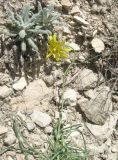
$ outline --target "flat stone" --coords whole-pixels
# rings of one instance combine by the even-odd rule
[[[105,46],[102,40],[98,39],[99,38],[94,38],[91,42],[91,44],[93,48],[95,51],[95,52],[100,53],[103,51],[104,51],[105,47]]]
[[[27,85],[27,83],[24,77],[23,77],[21,78],[17,81],[17,82],[12,85],[13,89],[17,91],[20,91],[24,89]]]
[[[73,17],[75,21],[82,25],[88,26],[90,24],[82,18],[78,16],[75,16]]]
[[[0,89],[0,98],[3,99],[7,97],[11,94],[11,89],[6,86],[1,86]]]
[[[99,87],[94,89],[92,95],[94,92],[94,95],[90,100],[86,98],[82,97],[78,100],[78,104],[82,111],[90,121],[98,125],[103,125],[111,113],[112,109],[112,102],[111,97],[110,88],[106,86],[99,86]]]
[[[44,127],[48,126],[51,122],[52,120],[50,116],[46,113],[44,113],[36,109],[35,109],[31,115],[31,117],[32,121],[38,125],[39,126],[44,128]]]
[[[86,69],[84,69],[81,71],[80,72],[76,81],[77,85],[78,86],[76,86],[78,90],[84,90],[88,89],[93,88],[96,86],[98,79],[98,75],[91,70],[89,69],[84,68]]]

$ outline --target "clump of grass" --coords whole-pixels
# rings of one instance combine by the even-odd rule
[[[19,148],[18,149],[13,147],[14,146],[3,148],[0,153],[0,154],[4,154],[3,153],[8,151],[9,150],[15,150],[19,152],[20,153],[24,154],[25,158],[25,160],[28,160],[29,155],[32,155],[35,159],[36,160],[86,160],[87,158],[87,153],[86,144],[83,136],[83,140],[85,145],[84,148],[80,148],[74,147],[71,143],[70,145],[68,141],[67,143],[68,136],[74,131],[76,130],[81,126],[78,124],[73,126],[67,127],[66,128],[62,119],[62,114],[64,106],[64,101],[63,96],[65,83],[67,78],[68,72],[72,64],[70,64],[68,68],[64,74],[63,78],[62,93],[59,104],[59,118],[53,127],[53,131],[52,138],[49,138],[48,144],[49,146],[46,152],[44,153],[39,149],[32,146],[28,143],[26,138],[23,135],[21,131],[23,127],[26,127],[26,125],[24,121],[18,116],[15,116],[13,119],[13,129],[16,136],[19,144]]]

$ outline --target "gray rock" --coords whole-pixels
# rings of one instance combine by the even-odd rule
[[[68,88],[67,88],[64,93],[63,98],[65,102],[66,105],[75,106],[76,106],[77,98],[77,93],[74,89]]]
[[[104,51],[105,47],[105,46],[102,40],[98,39],[99,38],[94,38],[91,42],[91,44],[93,48],[95,51],[95,52],[100,53],[103,51]]]
[[[76,81],[77,85],[77,89],[79,90],[83,90],[93,88],[96,86],[98,79],[98,77],[96,73],[95,73],[91,70],[84,68],[86,69],[84,69],[80,72]]]
[[[34,130],[35,129],[35,125],[32,121],[31,119],[27,119],[26,121],[26,125],[29,132],[30,130],[30,132]]]
[[[54,79],[52,75],[48,76],[46,76],[45,75],[44,80],[46,84],[46,85],[50,87],[51,86],[54,84]]]
[[[103,140],[103,141],[108,139],[113,133],[115,129],[115,125],[117,121],[118,112],[115,112],[111,115],[110,116],[107,120],[104,125],[100,126],[99,125],[95,125],[88,123],[86,123],[87,126],[91,132],[97,139],[102,140]]]
[[[0,89],[0,98],[3,99],[7,97],[11,94],[11,89],[6,86],[1,86]]]
[[[74,20],[77,22],[82,25],[88,26],[90,24],[82,18],[78,16],[74,16]]]
[[[112,109],[112,106],[111,95],[109,87],[105,86],[101,86],[93,90],[93,94],[91,95],[95,95],[89,100],[86,98],[82,97],[78,100],[78,104],[81,109],[88,119],[92,122],[99,125],[103,125],[105,122],[107,118],[111,113]]]
[[[23,77],[21,78],[17,81],[17,82],[12,85],[13,89],[17,91],[20,91],[24,89],[27,85],[27,83],[24,77]]]
[[[41,127],[45,127],[49,125],[50,124],[52,120],[50,116],[46,113],[42,113],[42,112],[36,109],[36,111],[35,109],[31,115],[31,118],[33,122],[37,124],[37,125]]]
[[[16,142],[16,138],[14,134],[15,133],[8,133],[5,139],[4,140],[4,144],[8,146],[9,146],[15,143]]]
[[[0,135],[6,134],[8,132],[8,128],[4,126],[0,125]]]

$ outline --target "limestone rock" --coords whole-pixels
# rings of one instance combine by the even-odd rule
[[[76,81],[78,90],[83,90],[93,88],[96,86],[98,79],[98,78],[97,74],[92,71],[93,70],[87,69],[86,68],[84,69],[79,73],[78,78]]]
[[[91,44],[93,48],[95,51],[95,52],[100,53],[103,51],[104,51],[105,47],[105,46],[102,40],[98,39],[99,38],[94,38],[91,42]]]
[[[17,82],[12,85],[13,89],[17,91],[20,91],[24,89],[27,85],[26,81],[24,77],[23,77],[21,78],[17,81]]]
[[[8,133],[5,139],[4,140],[4,144],[8,146],[9,146],[15,143],[16,142],[16,138],[14,134],[12,133]]]
[[[7,97],[11,94],[11,89],[6,86],[1,86],[0,89],[0,98],[3,99]]]
[[[64,8],[68,10],[68,8],[69,10],[72,5],[70,1],[71,0],[61,0],[61,4]]]
[[[35,125],[32,121],[31,119],[27,119],[26,121],[26,125],[29,132],[30,130],[30,132],[34,130],[35,129]]]
[[[34,110],[32,114],[31,113],[31,118],[33,122],[37,124],[37,125],[41,127],[45,127],[49,125],[50,124],[52,120],[50,116],[46,113],[41,112],[38,110]]]
[[[45,129],[45,133],[50,134],[53,132],[53,127],[49,126],[48,125]]]
[[[112,110],[112,106],[111,95],[109,87],[105,86],[101,86],[93,90],[93,92],[94,96],[89,100],[86,98],[82,97],[78,100],[78,104],[81,109],[88,119],[92,122],[99,125],[103,125],[105,122],[107,118],[110,114]]]
[[[77,92],[73,89],[69,88],[65,90],[63,97],[64,100],[66,105],[68,105],[75,106],[77,101]]]
[[[88,26],[90,24],[82,18],[78,16],[74,16],[74,20],[77,22],[82,25]]]

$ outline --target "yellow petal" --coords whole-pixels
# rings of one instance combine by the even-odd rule
[[[53,54],[52,52],[51,52],[47,54],[46,57],[47,58],[51,57]]]
[[[68,58],[70,56],[67,54],[62,52],[61,55],[62,58]]]
[[[68,47],[69,48],[65,47],[64,50],[64,51],[68,52],[72,51],[72,49]]]
[[[51,34],[49,37],[49,42],[52,41],[53,37]]]
[[[57,42],[57,37],[55,33],[53,36],[53,41],[56,42]]]

